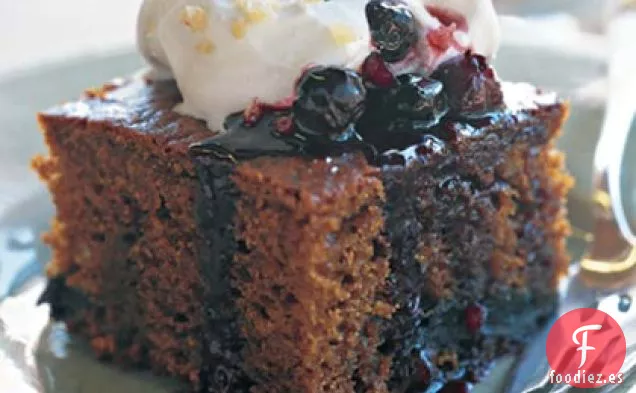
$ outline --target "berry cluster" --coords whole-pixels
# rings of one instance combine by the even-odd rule
[[[468,52],[441,64],[430,76],[414,73],[393,74],[391,64],[404,60],[425,37],[420,36],[421,28],[409,8],[398,0],[370,0],[365,8],[374,50],[366,59],[358,71],[335,66],[314,66],[306,69],[297,82],[294,101],[282,128],[278,129],[280,135],[302,145],[308,151],[319,145],[321,152],[331,152],[349,146],[367,146],[371,152],[383,151],[420,144],[426,135],[446,118],[473,118],[480,117],[501,106],[503,99],[499,84],[494,73],[483,56]]]

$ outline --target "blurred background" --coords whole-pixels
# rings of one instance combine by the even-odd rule
[[[0,74],[83,55],[104,53],[105,51],[120,50],[130,46],[134,41],[136,15],[142,0],[26,0],[16,1],[2,0],[0,6]],[[602,33],[606,18],[622,2],[618,0],[494,0],[497,7],[502,13],[539,17],[543,14],[552,15],[562,13],[573,15],[585,30],[596,33]]]

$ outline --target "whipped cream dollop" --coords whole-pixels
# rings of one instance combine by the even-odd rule
[[[297,79],[304,68],[313,64],[334,65],[357,68],[372,49],[365,13],[365,0],[144,0],[138,22],[138,45],[143,55],[153,68],[154,78],[175,78],[184,100],[176,109],[182,113],[206,120],[211,129],[220,131],[227,115],[245,109],[255,99],[267,103],[274,104],[291,96]],[[461,43],[433,57],[423,68],[429,73],[440,62],[466,47],[488,57],[495,55],[499,42],[499,27],[491,0],[405,0],[418,22],[423,34],[443,26],[443,18],[430,11],[430,6],[452,11],[466,22],[453,33],[457,42]],[[397,68],[395,72],[408,71],[407,67]]]

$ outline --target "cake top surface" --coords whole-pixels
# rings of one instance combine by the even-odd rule
[[[174,81],[148,81],[140,77],[127,79],[118,79],[98,89],[91,89],[79,100],[59,105],[46,111],[42,115],[49,118],[64,119],[81,122],[87,121],[112,128],[117,126],[134,137],[142,136],[155,139],[157,142],[185,152],[189,150],[195,154],[212,154],[216,158],[232,161],[255,158],[262,155],[297,156],[302,155],[297,146],[290,144],[271,131],[276,117],[276,112],[267,113],[256,126],[243,125],[243,114],[237,114],[227,120],[236,127],[233,132],[211,134],[204,121],[180,114],[171,109],[182,99]],[[406,158],[415,156],[420,145],[426,145],[430,148],[437,148],[437,139],[446,140],[453,133],[461,137],[476,140],[485,136],[488,129],[519,124],[521,119],[527,123],[549,120],[555,107],[559,108],[564,104],[552,93],[546,93],[528,84],[504,82],[501,85],[504,107],[484,118],[464,120],[448,119],[425,134],[406,139],[404,149],[388,149],[382,153],[383,160],[388,160],[398,152]]]

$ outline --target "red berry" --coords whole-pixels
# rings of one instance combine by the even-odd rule
[[[261,103],[255,98],[248,107],[244,110],[243,114],[243,118],[245,125],[249,126],[253,126],[262,118],[263,114],[263,104]]]
[[[444,155],[446,152],[446,146],[444,142],[438,138],[434,136],[430,135],[425,135],[423,138],[422,143],[416,148],[416,152],[419,156],[424,157],[428,157],[436,155]]]
[[[413,383],[420,387],[425,387],[430,384],[431,380],[432,374],[431,368],[427,361],[423,360],[420,360],[415,362],[415,372],[413,376]]]
[[[293,121],[291,117],[289,116],[279,117],[275,122],[276,131],[282,135],[283,135],[287,136],[293,134],[294,129],[293,128]]]
[[[476,303],[475,303],[468,306],[465,310],[465,323],[467,328],[472,334],[476,334],[480,331],[484,324],[486,319],[486,309],[482,306]]]
[[[478,117],[498,108],[503,104],[503,95],[500,84],[493,70],[489,65],[485,57],[472,53],[468,51],[463,55],[452,58],[441,64],[430,77],[444,83],[444,90],[448,98],[451,113],[474,117]]]
[[[477,383],[481,380],[479,372],[474,369],[470,368],[468,369],[467,369],[463,379],[471,383]]]
[[[468,383],[463,381],[450,381],[437,393],[468,393],[472,390],[472,386]]]
[[[442,26],[436,29],[429,31],[426,36],[427,41],[430,47],[437,52],[442,53],[446,52],[455,42],[454,37],[454,33],[456,29],[455,24],[448,26]]]
[[[364,78],[379,87],[387,88],[393,86],[395,83],[395,78],[387,66],[380,54],[376,52],[372,52],[365,60],[362,66],[361,73]]]

